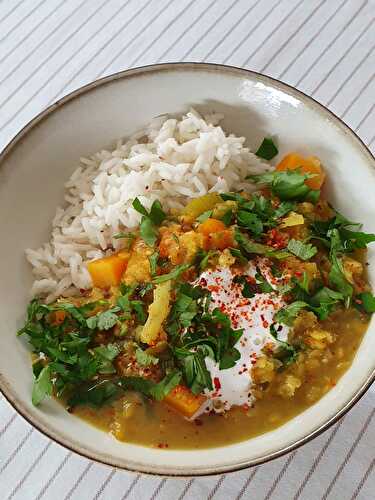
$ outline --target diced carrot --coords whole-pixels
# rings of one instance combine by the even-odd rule
[[[320,189],[324,182],[325,178],[325,173],[318,158],[313,156],[305,158],[297,153],[291,153],[286,155],[276,167],[276,171],[294,170],[300,168],[303,173],[316,174],[316,176],[310,179],[307,179],[305,182],[310,188],[315,190]]]
[[[127,260],[117,254],[116,254],[87,263],[87,267],[92,279],[94,286],[100,288],[106,288],[120,283],[123,274],[127,266]]]
[[[205,401],[206,397],[200,394],[195,396],[186,386],[181,385],[177,385],[164,399],[166,403],[184,416],[189,418],[193,416]]]
[[[198,232],[199,232],[205,235],[225,230],[226,228],[225,224],[221,221],[213,218],[208,218],[198,226]]]
[[[225,230],[212,233],[206,236],[205,243],[205,247],[204,245],[205,250],[223,250],[227,248],[233,247],[234,243],[233,238],[233,233],[230,229],[225,229]]]

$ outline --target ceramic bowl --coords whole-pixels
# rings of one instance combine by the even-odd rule
[[[265,76],[241,69],[216,65],[187,63],[159,65],[125,71],[95,82],[67,96],[39,115],[16,136],[0,157],[0,231],[2,243],[0,251],[0,388],[7,399],[31,424],[57,442],[89,458],[118,467],[150,473],[177,475],[199,475],[225,472],[257,464],[284,454],[320,433],[340,417],[361,397],[375,377],[375,323],[373,319],[350,368],[335,387],[317,403],[281,427],[258,437],[222,448],[184,451],[152,449],[120,442],[66,412],[53,400],[36,409],[31,403],[32,374],[27,346],[14,334],[23,321],[33,275],[23,256],[25,247],[37,247],[49,238],[50,223],[57,205],[63,202],[63,184],[76,167],[79,156],[86,156],[145,125],[151,118],[159,114],[184,112],[191,105],[202,111],[213,110],[225,113],[223,126],[228,131],[245,136],[250,147],[255,147],[266,134],[277,136],[281,154],[292,150],[319,156],[328,172],[327,194],[334,205],[351,219],[363,221],[365,230],[375,232],[375,160],[357,136],[341,121],[317,102],[291,87]],[[369,280],[375,283],[375,252],[369,250]]]

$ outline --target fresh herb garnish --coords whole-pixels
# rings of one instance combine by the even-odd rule
[[[184,272],[192,266],[189,264],[182,264],[177,266],[170,272],[171,273],[160,275],[158,276],[153,278],[153,283],[157,284],[162,283],[169,280],[175,280]]]
[[[290,239],[288,243],[287,248],[290,252],[299,258],[304,261],[309,260],[317,253],[318,249],[310,243],[303,243],[302,241],[294,239]]]
[[[32,402],[34,406],[38,406],[46,397],[51,397],[53,390],[53,385],[51,379],[51,367],[47,364],[40,372],[38,376],[34,382],[32,393]]]
[[[150,354],[138,347],[135,353],[137,362],[142,366],[149,366],[158,364],[159,360],[158,358]]]
[[[255,236],[259,236],[263,231],[263,224],[259,217],[254,213],[247,211],[243,210],[239,210],[237,214],[237,219],[238,225],[245,228],[251,232]]]
[[[151,380],[140,377],[124,377],[120,379],[119,384],[120,387],[125,390],[134,390],[140,392],[146,396],[160,401],[166,397],[180,382],[182,376],[180,371],[173,371],[165,376],[161,381],[157,383]]]
[[[159,253],[158,252],[154,252],[151,256],[148,257],[150,268],[151,276],[157,275],[156,274],[157,270],[157,266],[159,257]]]
[[[275,327],[274,322],[270,327],[270,333],[275,339],[278,343],[278,347],[274,353],[274,357],[283,363],[284,366],[288,366],[297,360],[298,356],[298,351],[296,347],[292,345],[287,342],[282,341],[278,339],[278,333]]]
[[[367,313],[372,314],[370,313],[375,313],[375,296],[370,292],[364,292],[360,294],[359,295],[359,299],[363,308]]]
[[[125,239],[126,241],[126,245],[125,243],[126,248],[130,248],[133,242],[136,237],[135,233],[129,232],[121,232],[116,234],[112,237],[115,239]]]
[[[248,237],[236,228],[235,233],[235,239],[239,245],[241,250],[248,254],[253,254],[264,255],[268,257],[272,257],[278,259],[283,259],[288,257],[291,255],[289,252],[281,250],[276,250],[269,246],[255,242],[251,241]]]
[[[105,301],[92,302],[79,307],[63,302],[50,305],[43,304],[38,300],[33,300],[28,307],[28,315],[26,324],[18,334],[27,334],[34,351],[38,354],[42,353],[46,359],[43,369],[38,363],[34,371],[36,378],[33,393],[33,403],[37,405],[42,401],[44,397],[49,396],[54,392],[59,396],[81,390],[82,384],[90,383],[97,374],[104,373],[113,373],[112,360],[118,355],[118,347],[112,344],[98,347],[92,346],[92,340],[97,329],[105,330],[111,328],[118,320],[117,313],[121,309],[117,306],[92,316],[93,309],[106,305]],[[64,321],[60,323],[55,323],[53,318],[57,311],[63,311],[65,316]]]
[[[320,193],[318,190],[313,190],[306,185],[305,181],[316,176],[316,174],[303,174],[298,168],[297,170],[275,171],[257,175],[251,175],[246,178],[258,183],[268,185],[274,195],[279,197],[282,200],[290,200],[309,201],[316,202],[319,197]]]
[[[302,301],[295,301],[281,309],[274,315],[274,321],[290,326],[292,325],[295,319],[301,310],[309,306],[307,303]]]
[[[227,227],[230,226],[233,217],[233,213],[232,209],[228,209],[224,214],[221,219],[222,221]]]
[[[245,275],[236,275],[233,280],[233,282],[242,285],[242,293],[243,297],[247,298],[251,298],[255,296],[256,293],[259,293],[259,286],[257,286],[257,284],[249,282],[248,277]]]
[[[265,137],[262,142],[255,154],[259,157],[269,161],[270,160],[274,158],[278,153],[278,149],[277,147],[271,138],[269,138]]]
[[[159,201],[155,200],[152,205],[149,212],[142,204],[138,198],[135,198],[132,205],[135,210],[142,214],[142,218],[140,224],[140,233],[142,238],[146,243],[147,245],[152,246],[156,243],[158,236],[157,226],[158,226],[165,220],[166,216],[165,212],[163,210]]]
[[[261,292],[264,293],[270,293],[274,291],[273,287],[270,284],[266,279],[261,273],[259,269],[257,267],[257,271],[255,275],[256,282],[259,287]]]
[[[208,210],[199,215],[196,219],[199,223],[203,223],[206,220],[212,216],[213,210]]]

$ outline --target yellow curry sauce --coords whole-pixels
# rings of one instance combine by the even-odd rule
[[[35,352],[33,366],[35,378],[33,402],[40,405],[44,397],[54,395],[64,403],[68,411],[111,433],[119,440],[160,448],[203,448],[223,445],[247,439],[276,428],[316,402],[333,387],[350,365],[367,328],[370,314],[375,311],[375,301],[366,279],[366,245],[375,240],[375,236],[364,233],[353,223],[334,210],[319,194],[325,175],[317,158],[307,159],[291,154],[284,158],[273,173],[252,177],[264,187],[256,193],[211,193],[189,203],[182,213],[165,214],[157,200],[148,211],[137,198],[132,206],[142,214],[140,227],[133,232],[116,235],[122,243],[122,249],[87,265],[95,287],[72,298],[62,298],[50,306],[35,300],[29,305],[27,322],[20,333],[26,333]]]

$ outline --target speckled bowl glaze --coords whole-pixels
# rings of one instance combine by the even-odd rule
[[[357,136],[341,121],[317,102],[289,86],[265,76],[241,69],[209,64],[184,63],[149,66],[122,72],[92,83],[62,99],[35,118],[15,137],[0,157],[0,232],[2,239],[0,254],[0,388],[7,399],[30,423],[57,442],[89,458],[118,467],[149,473],[175,475],[202,475],[230,471],[254,465],[277,457],[299,446],[320,433],[344,414],[364,393],[375,377],[375,324],[373,320],[350,368],[334,389],[309,409],[279,428],[253,439],[221,448],[183,451],[152,449],[120,442],[66,412],[53,400],[37,408],[32,406],[30,397],[32,381],[29,354],[25,343],[14,334],[23,321],[32,279],[31,271],[24,259],[24,248],[38,246],[47,239],[56,206],[62,202],[63,184],[76,166],[79,157],[88,155],[145,125],[152,117],[166,112],[180,113],[192,105],[201,111],[214,110],[225,114],[223,125],[227,131],[246,136],[248,145],[255,147],[266,133],[277,136],[281,154],[291,150],[319,156],[328,172],[327,194],[334,205],[352,219],[362,221],[366,230],[375,232],[375,160]],[[375,284],[375,251],[369,251],[369,278]]]

